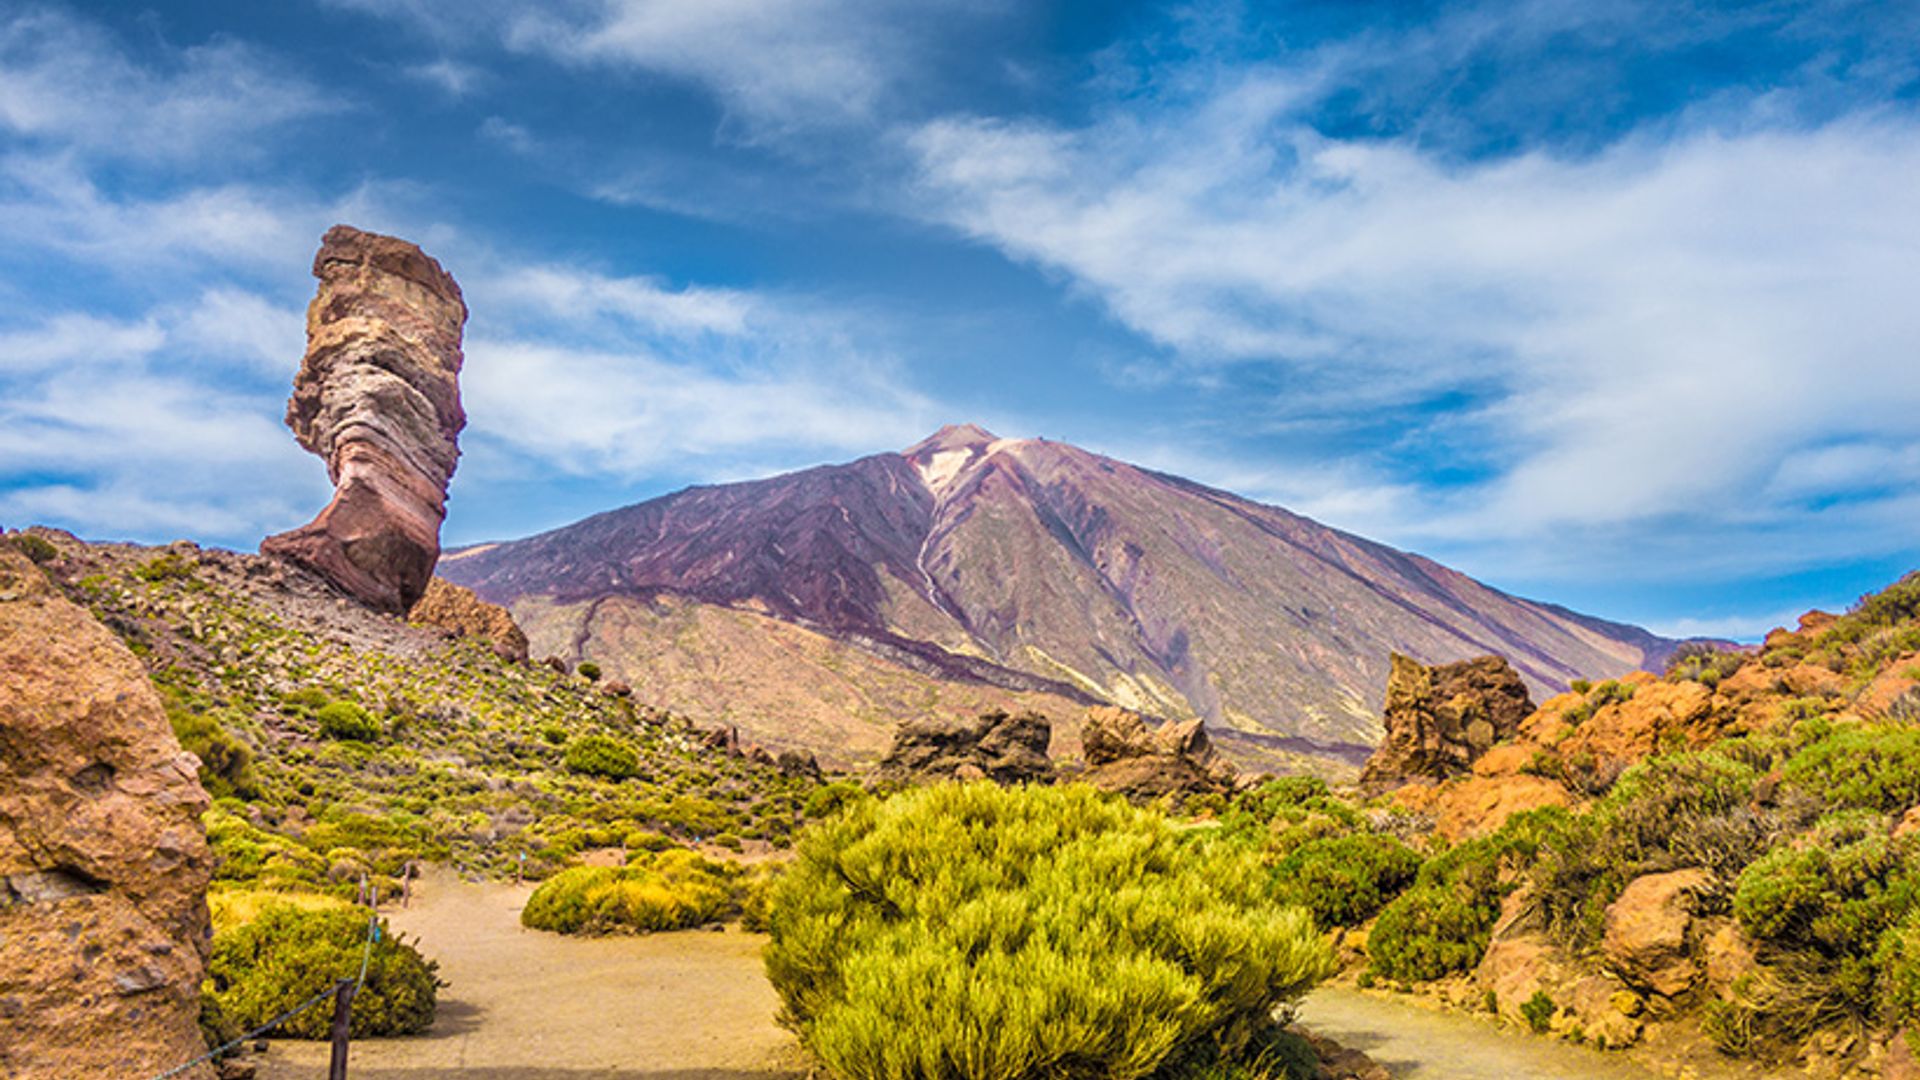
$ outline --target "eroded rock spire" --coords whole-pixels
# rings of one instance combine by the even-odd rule
[[[371,607],[403,614],[423,595],[437,560],[447,487],[458,460],[457,436],[466,423],[459,396],[462,332],[467,313],[458,284],[441,266],[412,243],[339,224],[326,233],[312,268],[320,287],[308,310],[308,344],[285,418],[300,444],[325,460],[336,489],[331,501],[309,525],[265,539],[261,552],[308,566]]]

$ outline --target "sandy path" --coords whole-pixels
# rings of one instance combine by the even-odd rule
[[[517,916],[531,887],[464,883],[445,873],[426,879],[410,911],[389,911],[390,924],[439,961],[443,981],[436,1024],[427,1036],[354,1042],[349,1075],[356,1080],[642,1080],[768,1080],[805,1074],[805,1064],[794,1038],[772,1021],[778,1001],[762,972],[759,935],[692,931],[631,938],[580,939],[521,929]],[[259,1063],[261,1080],[317,1080],[326,1073],[326,1045],[277,1039]]]
[[[1304,1026],[1369,1055],[1397,1080],[1665,1080],[1667,1070],[1656,1072],[1630,1057],[1521,1033],[1477,1018],[1429,1010],[1348,989],[1325,988],[1307,997],[1299,1013]],[[1682,1074],[1718,1080],[1775,1076],[1762,1068],[1720,1061],[1696,1064]]]

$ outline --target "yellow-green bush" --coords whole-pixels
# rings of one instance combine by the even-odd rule
[[[269,903],[251,920],[216,934],[209,960],[206,994],[226,1023],[244,1030],[258,1026],[331,986],[339,979],[356,977],[366,950],[368,914],[364,909],[301,906]],[[437,965],[401,939],[385,931],[384,924],[367,962],[366,979],[352,1002],[350,1032],[355,1037],[416,1034],[432,1024],[438,986]],[[315,1039],[327,1037],[331,1008],[323,1004],[283,1024],[277,1032],[290,1037]]]
[[[522,910],[521,922],[529,928],[581,934],[636,933],[687,928],[726,917],[738,909],[738,870],[682,848],[639,854],[625,867],[576,867],[565,870],[539,885]]]
[[[632,777],[638,770],[638,758],[630,746],[609,736],[598,734],[587,734],[575,738],[567,746],[564,756],[564,765],[570,772],[616,780]]]
[[[834,1074],[847,1080],[996,1080],[1051,1075],[1130,1079],[1187,1063],[1212,1062],[1241,1053],[1268,1027],[1273,1010],[1330,974],[1333,959],[1304,910],[1275,905],[1258,854],[1238,845],[1184,843],[1168,819],[1081,787],[1005,789],[984,783],[937,786],[855,803],[809,829],[772,893],[767,971],[784,1004],[783,1018]]]

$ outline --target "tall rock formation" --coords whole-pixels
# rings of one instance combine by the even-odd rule
[[[457,436],[466,423],[459,396],[462,332],[467,313],[459,287],[440,265],[412,243],[339,225],[327,231],[312,270],[321,283],[308,311],[308,346],[285,417],[301,446],[325,459],[336,495],[311,524],[264,540],[261,552],[308,566],[371,607],[404,614],[423,596],[437,560],[447,487],[458,460]]]
[[[212,861],[199,817],[208,803],[193,756],[183,751],[141,664],[111,632],[60,594],[25,556],[0,543],[0,1075],[16,1080],[151,1076],[191,1060],[205,1050],[196,1021],[210,929],[205,897]],[[189,1080],[209,1079],[213,1071],[203,1066],[184,1074]]]
[[[1362,784],[1383,788],[1408,779],[1442,779],[1467,772],[1475,760],[1498,741],[1511,738],[1534,709],[1525,682],[1504,657],[1490,656],[1430,667],[1394,652],[1384,708],[1385,738],[1363,769]]]

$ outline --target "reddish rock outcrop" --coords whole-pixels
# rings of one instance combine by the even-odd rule
[[[341,225],[327,231],[312,270],[321,283],[308,312],[308,346],[285,417],[301,446],[323,458],[336,489],[333,499],[311,524],[264,540],[261,552],[311,567],[346,592],[378,610],[404,614],[423,596],[437,560],[447,487],[458,460],[457,436],[466,423],[457,387],[466,308],[455,280],[414,244]]]
[[[193,1059],[205,1050],[196,1022],[210,927],[205,897],[212,862],[199,817],[209,801],[196,778],[197,761],[180,747],[141,664],[111,632],[59,593],[27,558],[0,544],[0,1074],[15,1080],[153,1075]],[[183,1075],[195,1080],[213,1076],[203,1065]]]
[[[408,620],[414,624],[438,627],[457,637],[474,637],[487,642],[496,654],[507,660],[525,661],[530,653],[528,639],[506,608],[482,600],[470,590],[437,577],[431,577],[424,593],[408,612]]]
[[[1090,708],[1082,724],[1081,739],[1087,769],[1081,778],[1096,787],[1142,801],[1174,793],[1180,795],[1232,792],[1237,780],[1236,769],[1216,753],[1200,719],[1171,724],[1152,731],[1138,714],[1111,706]]]
[[[1036,712],[1013,715],[995,710],[971,719],[932,717],[902,723],[895,731],[894,743],[875,773],[882,782],[901,783],[989,779],[1000,783],[1041,782],[1053,779],[1053,764],[1046,754],[1051,738],[1051,724]]]
[[[1534,708],[1524,681],[1504,658],[1493,656],[1429,667],[1395,652],[1388,684],[1384,710],[1385,737],[1362,771],[1362,783],[1379,790],[1413,779],[1437,780],[1463,774],[1496,742],[1512,737]]]
[[[1676,997],[1690,990],[1701,976],[1701,967],[1691,954],[1689,938],[1696,898],[1711,889],[1712,877],[1703,869],[1693,868],[1647,875],[1632,880],[1606,912],[1603,950],[1612,967],[1631,985],[1666,997]]]

